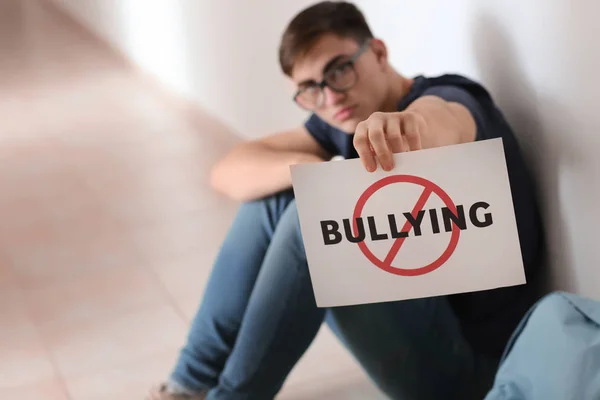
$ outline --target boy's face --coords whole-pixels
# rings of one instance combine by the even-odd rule
[[[297,61],[290,76],[299,90],[305,90],[295,98],[299,105],[314,112],[326,122],[348,133],[353,133],[358,123],[366,119],[373,113],[381,110],[388,92],[388,81],[386,73],[388,66],[385,47],[381,41],[373,39],[364,45],[349,38],[341,38],[332,34],[321,37],[305,56]],[[316,86],[325,79],[328,85],[322,88]]]

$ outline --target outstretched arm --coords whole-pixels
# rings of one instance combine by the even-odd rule
[[[469,142],[476,140],[477,131],[476,116],[472,111],[477,109],[477,103],[467,95],[456,88],[456,94],[460,101],[447,100],[437,95],[426,95],[415,100],[405,111],[389,113],[375,113],[358,125],[354,138],[354,145],[366,169],[371,172],[377,169],[377,159],[384,170],[390,171],[394,166],[393,154],[403,152]],[[463,105],[462,96],[466,99]]]

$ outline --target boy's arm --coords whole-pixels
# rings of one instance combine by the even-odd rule
[[[430,90],[430,94],[421,97],[414,101],[405,111],[388,113],[375,113],[358,125],[354,138],[354,145],[367,171],[374,171],[377,167],[376,159],[381,165],[383,169],[389,171],[394,167],[393,154],[403,152],[469,142],[476,140],[478,129],[482,124],[482,114],[481,106],[464,90],[452,87],[448,88],[444,87],[436,90]]]
[[[291,176],[289,166],[295,164],[309,162],[321,162],[331,157],[308,132],[304,126],[271,135],[261,139],[244,142],[236,146],[222,159],[215,165],[211,172],[211,183],[214,189],[238,201],[248,201],[267,196],[291,187]]]

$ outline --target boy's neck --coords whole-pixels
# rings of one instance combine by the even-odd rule
[[[393,112],[397,111],[397,106],[398,102],[408,94],[411,88],[414,81],[412,78],[407,78],[396,72],[392,70],[390,77],[390,89],[387,97],[383,104],[382,112]]]

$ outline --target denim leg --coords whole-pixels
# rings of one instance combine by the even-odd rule
[[[268,199],[244,205],[237,216],[218,256],[201,305],[173,375],[174,380],[190,390],[210,389],[208,400],[272,399],[295,364],[313,340],[323,320],[325,311],[316,307],[303,247],[296,208],[290,191]],[[407,301],[334,308],[329,313],[333,330],[360,362],[371,377],[392,399],[481,399],[491,384],[496,366],[495,362],[476,356],[462,337],[458,323],[446,299],[442,297]]]
[[[295,201],[292,201],[282,215],[264,259],[261,269],[245,313],[239,333],[232,352],[219,379],[219,384],[209,392],[207,400],[262,400],[273,399],[281,387],[289,373],[313,340],[323,322],[325,310],[316,307],[299,224]]]
[[[182,351],[171,376],[172,380],[187,389],[194,391],[206,390],[217,385],[219,377],[234,346],[255,282],[279,220],[293,198],[293,191],[285,191],[271,197],[243,204],[240,209],[218,253],[199,308],[190,328],[187,342]]]
[[[371,378],[391,399],[400,400],[481,400],[491,386],[497,366],[497,360],[491,360],[484,356],[476,355],[463,337],[459,323],[445,296],[420,299],[334,308],[330,311],[335,331],[347,347],[354,355]]]

